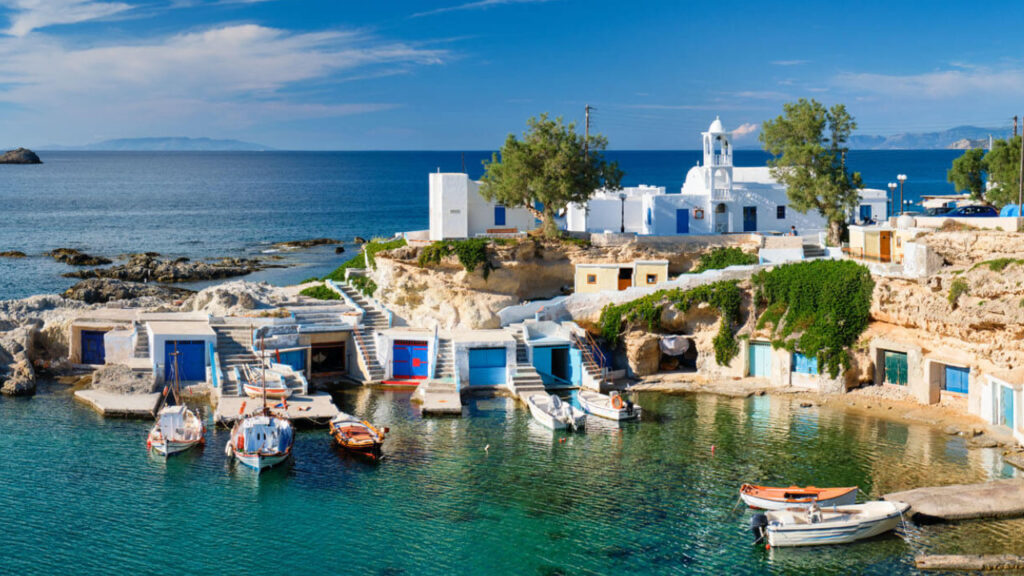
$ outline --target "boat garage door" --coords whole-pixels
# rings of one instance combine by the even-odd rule
[[[945,368],[945,384],[944,388],[946,391],[966,394],[968,392],[969,368],[946,365]]]
[[[998,424],[1012,428],[1014,423],[1014,392],[1013,388],[1006,386],[1000,386],[1000,410],[998,418]]]
[[[81,346],[82,350],[81,357],[82,364],[97,365],[105,364],[105,355],[104,336],[105,332],[99,331],[83,330],[81,333]]]
[[[344,340],[335,342],[315,343],[311,345],[311,372],[314,374],[323,374],[336,373],[345,371],[346,350]]]
[[[177,364],[179,371],[179,380],[184,381],[206,381],[206,366],[205,349],[206,345],[204,341],[166,341],[165,346],[165,381],[172,382],[174,378],[174,369],[175,365],[173,353],[178,352]]]
[[[393,344],[393,377],[397,379],[424,379],[428,377],[429,364],[427,343],[422,341],[395,340]]]
[[[749,375],[757,377],[769,377],[771,366],[771,348],[769,343],[761,342],[751,342],[749,345]]]
[[[478,348],[469,350],[469,386],[494,386],[506,384],[506,348]]]
[[[884,351],[884,383],[905,386],[908,380],[908,361],[906,353],[889,351]]]

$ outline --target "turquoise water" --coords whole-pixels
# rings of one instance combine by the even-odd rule
[[[801,408],[786,398],[640,395],[645,421],[622,426],[594,423],[586,434],[552,435],[504,398],[475,398],[462,419],[422,419],[406,393],[366,389],[339,394],[340,407],[392,428],[381,465],[363,463],[334,448],[324,430],[302,430],[296,438],[294,466],[258,476],[228,463],[222,453],[228,431],[211,429],[206,449],[165,462],[149,457],[143,445],[148,422],[101,418],[57,385],[47,385],[36,398],[0,400],[0,522],[8,545],[0,559],[0,574],[166,574],[170,573],[333,574],[911,574],[915,552],[1024,552],[1016,537],[1024,531],[1024,520],[910,527],[899,534],[839,548],[767,551],[750,545],[747,511],[732,511],[741,482],[859,485],[866,496],[922,485],[983,480],[1010,474],[994,450],[966,450],[963,440],[923,426],[911,426],[819,408]]]

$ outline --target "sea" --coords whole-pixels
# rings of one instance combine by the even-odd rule
[[[619,425],[591,418],[584,434],[551,433],[506,398],[470,397],[463,418],[424,418],[408,392],[381,388],[350,389],[334,395],[338,408],[391,428],[381,462],[368,463],[336,449],[323,428],[298,431],[292,463],[259,476],[232,463],[223,455],[228,432],[214,427],[209,405],[195,405],[209,425],[205,448],[165,461],[146,452],[145,437],[151,422],[102,417],[73,399],[69,387],[45,379],[34,398],[0,398],[0,524],[8,544],[0,558],[0,575],[200,574],[535,575],[673,574],[690,575],[916,574],[913,559],[919,553],[1023,553],[1024,520],[903,525],[894,533],[844,547],[766,550],[749,532],[750,514],[737,500],[741,483],[860,486],[862,500],[915,486],[975,482],[1016,475],[995,449],[968,449],[964,437],[946,434],[934,427],[802,403],[786,396],[729,397],[640,393],[643,421]],[[44,153],[42,166],[0,166],[0,250],[22,250],[31,256],[22,260],[0,259],[0,298],[63,290],[72,282],[60,275],[71,269],[42,255],[64,245],[107,257],[141,250],[194,258],[273,255],[273,242],[320,237],[342,238],[348,253],[337,256],[332,247],[283,254],[289,266],[248,277],[283,284],[325,273],[354,252],[353,236],[384,236],[427,227],[427,172],[462,170],[478,178],[485,153],[430,152],[304,153]],[[906,197],[950,191],[943,176],[956,151],[853,152],[848,159],[870,186],[882,187],[898,173],[908,174]],[[609,152],[626,170],[626,183],[677,187],[700,154],[685,152]],[[737,165],[763,164],[764,154],[739,151]]]
[[[157,252],[166,257],[213,258],[222,256],[271,258],[287,267],[267,269],[245,279],[287,285],[329,272],[357,250],[353,238],[387,237],[399,232],[428,229],[428,172],[465,170],[474,178],[479,178],[491,152],[40,152],[43,165],[0,165],[0,251],[17,250],[29,255],[24,259],[0,258],[0,300],[64,291],[76,281],[62,276],[75,268],[54,261],[44,253],[64,246],[111,258],[134,252]],[[953,192],[945,173],[960,150],[852,151],[847,158],[851,169],[861,172],[866,186],[884,189],[900,172],[908,176],[903,198],[916,201],[921,195]],[[611,151],[606,154],[625,171],[625,185],[649,184],[676,191],[681,187],[687,171],[701,159],[701,151]],[[337,255],[333,246],[283,253],[274,249],[272,243],[329,236],[344,241],[345,254]],[[768,156],[764,152],[737,150],[733,159],[737,166],[763,166]]]

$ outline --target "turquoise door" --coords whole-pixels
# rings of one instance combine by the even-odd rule
[[[969,369],[955,366],[945,366],[945,391],[960,393],[964,394],[968,393],[968,389]]]
[[[1014,418],[1014,404],[1013,389],[1009,387],[1003,386],[1001,388],[1001,410],[998,424],[1013,428]]]
[[[677,209],[676,214],[676,234],[689,234],[689,213],[688,209]]]
[[[793,353],[793,371],[799,373],[810,374],[814,375],[818,374],[818,362],[816,356],[806,356],[799,352]]]
[[[757,377],[769,377],[771,367],[770,344],[762,342],[751,342],[749,345],[749,375]]]
[[[506,384],[506,348],[478,348],[469,350],[469,386],[496,386]]]
[[[884,351],[884,382],[890,384],[903,386],[907,385],[908,379],[908,359],[906,353],[888,351]]]

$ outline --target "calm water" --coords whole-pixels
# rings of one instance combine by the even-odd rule
[[[75,283],[59,275],[72,269],[40,255],[47,250],[67,246],[110,257],[129,252],[153,251],[176,257],[254,256],[273,242],[328,236],[350,242],[355,235],[369,237],[428,227],[428,172],[461,170],[463,159],[459,152],[255,152],[251,153],[43,152],[43,166],[0,166],[0,250],[19,250],[33,256],[23,260],[0,259],[0,299],[60,291]],[[946,170],[959,151],[852,151],[849,165],[862,172],[867,186],[882,188],[900,172],[908,174],[906,197],[953,191],[945,181]],[[701,158],[698,151],[639,152],[609,152],[626,172],[625,184],[656,184],[677,192],[688,169]],[[331,270],[343,260],[329,247],[290,255],[286,261],[299,266],[256,273],[248,278],[286,285]],[[767,155],[756,151],[736,151],[736,165],[763,165]],[[465,153],[465,167],[475,179],[483,173],[481,162],[489,153]]]
[[[300,431],[296,441],[294,466],[259,476],[227,464],[223,452],[227,431],[211,430],[206,449],[165,462],[148,457],[143,446],[149,423],[103,418],[71,400],[68,392],[55,385],[32,399],[0,399],[0,525],[11,545],[0,557],[0,574],[212,573],[303,574],[913,574],[912,557],[916,552],[1024,552],[1022,520],[909,527],[899,534],[839,548],[771,551],[751,546],[746,511],[731,512],[741,482],[859,485],[867,497],[923,484],[979,481],[1010,474],[994,450],[966,450],[962,438],[948,436],[924,426],[910,426],[818,408],[800,408],[785,398],[728,399],[702,395],[680,396],[643,395],[644,421],[621,427],[593,422],[587,434],[555,435],[532,422],[527,413],[504,399],[476,399],[462,419],[422,419],[403,393],[361,390],[339,395],[341,407],[391,427],[384,463],[369,466],[334,449],[325,430]]]

